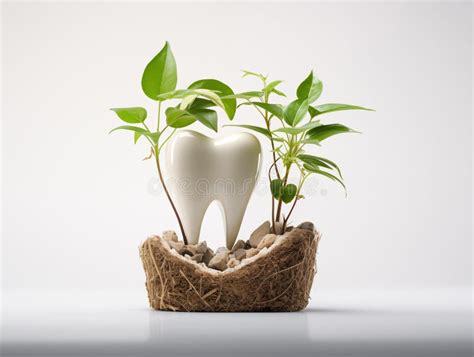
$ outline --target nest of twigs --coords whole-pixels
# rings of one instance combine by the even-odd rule
[[[312,284],[316,271],[316,254],[320,235],[317,231],[295,228],[279,236],[271,246],[263,249],[255,256],[242,260],[238,266],[220,271],[209,268],[204,264],[187,259],[172,249],[165,239],[155,236],[149,238],[140,246],[140,253],[146,276],[146,285],[150,307],[159,310],[186,311],[245,312],[256,311],[299,311],[307,306]]]

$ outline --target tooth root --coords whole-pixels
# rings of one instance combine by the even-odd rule
[[[223,211],[226,233],[226,242],[227,248],[231,249],[236,241],[245,212],[245,211],[250,195],[247,197],[237,198],[233,197],[232,203],[225,199],[221,201],[221,207]]]
[[[174,136],[167,146],[165,166],[167,179],[172,178],[171,194],[180,215],[188,241],[193,244],[198,243],[203,219],[209,205],[216,199],[219,203],[225,224],[226,236],[226,244],[230,249],[237,238],[247,205],[256,182],[260,168],[261,156],[261,150],[259,142],[253,135],[246,133],[233,134],[215,139],[210,138],[193,131],[183,130]]]
[[[199,242],[200,232],[205,213],[209,205],[208,200],[203,200],[200,202],[197,197],[191,196],[185,196],[185,199],[177,199],[175,202],[182,221],[185,233],[189,244],[196,244]]]

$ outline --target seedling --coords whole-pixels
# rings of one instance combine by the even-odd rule
[[[153,126],[148,119],[147,110],[141,107],[132,107],[112,108],[119,118],[128,124],[114,128],[110,132],[121,130],[133,132],[135,144],[142,136],[150,145],[150,155],[145,159],[154,158],[161,184],[178,222],[185,244],[187,244],[187,239],[180,216],[170,195],[162,174],[160,154],[177,129],[185,127],[197,122],[217,132],[218,128],[218,114],[213,108],[221,107],[230,119],[234,117],[236,109],[236,99],[231,96],[235,94],[230,87],[217,79],[202,79],[194,82],[185,89],[176,89],[177,83],[177,70],[176,61],[167,41],[163,48],[147,65],[143,73],[141,84],[144,94],[158,105],[156,122]],[[162,107],[164,102],[171,103],[166,109]],[[163,111],[164,109],[165,122],[162,122]]]
[[[267,76],[260,73],[244,71],[243,77],[250,76],[258,78],[262,85],[261,90],[247,92],[231,95],[225,98],[235,98],[242,101],[239,105],[252,105],[263,119],[265,126],[246,125],[232,125],[250,129],[263,135],[270,141],[273,161],[268,172],[269,183],[272,196],[272,223],[275,230],[275,222],[281,222],[283,232],[298,201],[304,198],[301,192],[303,186],[308,177],[314,174],[323,176],[340,184],[346,191],[341,171],[336,163],[326,158],[307,153],[307,149],[321,146],[323,141],[335,135],[346,133],[355,133],[356,131],[340,123],[324,124],[320,121],[320,116],[333,112],[349,110],[362,110],[371,111],[371,109],[354,105],[332,103],[316,105],[315,103],[322,93],[323,84],[311,71],[307,78],[299,85],[296,91],[296,98],[285,106],[281,104],[270,102],[272,96],[287,97],[277,88],[283,82],[279,80],[269,81]],[[290,171],[294,166],[299,172],[299,180],[295,183],[289,183]],[[287,215],[283,214],[283,204],[290,205]]]

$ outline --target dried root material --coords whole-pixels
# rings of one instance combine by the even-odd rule
[[[288,311],[299,311],[307,306],[313,279],[316,273],[316,255],[320,234],[316,231],[294,228],[270,248],[247,260],[237,267],[223,271],[217,271],[204,266],[176,254],[162,238],[156,236],[148,238],[139,249],[146,276],[146,285],[150,306],[156,310],[225,312]]]

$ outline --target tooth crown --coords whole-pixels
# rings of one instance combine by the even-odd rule
[[[167,146],[165,160],[166,174],[171,194],[180,215],[188,241],[192,244],[198,243],[203,218],[208,207],[215,200],[219,202],[225,225],[227,247],[231,248],[237,237],[247,205],[256,183],[259,174],[261,163],[261,148],[258,139],[249,133],[234,133],[218,137],[214,139],[190,130],[182,130],[173,137]]]

